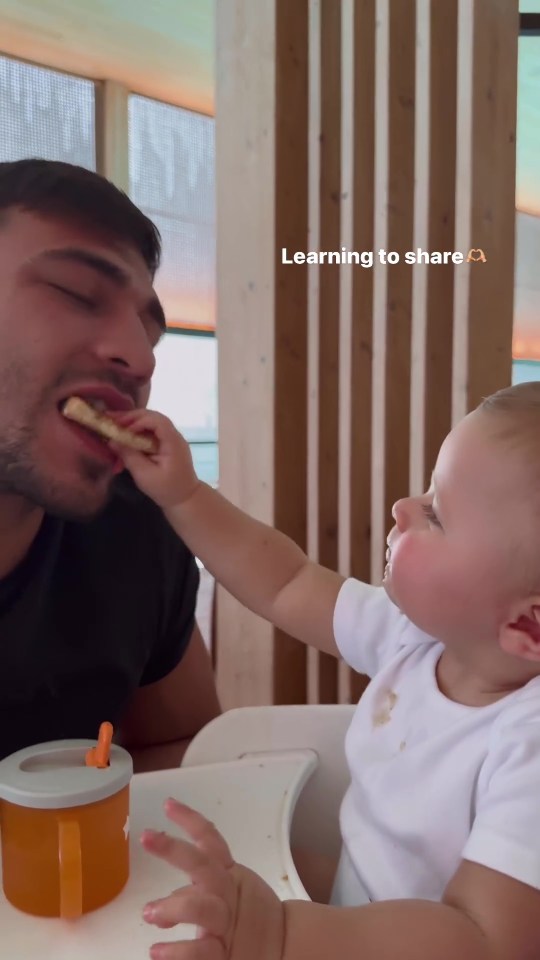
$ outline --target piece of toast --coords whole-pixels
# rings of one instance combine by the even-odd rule
[[[64,404],[62,409],[63,415],[77,423],[90,429],[105,438],[120,444],[145,453],[157,453],[157,443],[155,439],[135,433],[127,429],[120,427],[105,413],[99,412],[81,398],[73,395]]]

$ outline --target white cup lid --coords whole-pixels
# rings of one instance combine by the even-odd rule
[[[0,761],[0,800],[26,807],[40,809],[59,809],[88,804],[104,799],[118,792],[130,782],[133,772],[132,758],[126,750],[114,744],[110,747],[110,765],[103,769],[85,765],[86,750],[96,746],[96,740],[62,740],[40,744],[20,750]]]

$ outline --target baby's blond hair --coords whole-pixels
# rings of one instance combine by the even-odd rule
[[[522,540],[521,549],[523,564],[519,564],[531,589],[540,590],[540,560],[538,547],[540,531],[540,382],[521,383],[502,389],[486,398],[479,404],[477,411],[488,415],[491,420],[492,435],[503,442],[508,453],[516,455],[523,468],[523,486],[516,490],[516,497],[526,504],[530,522],[529,531],[531,535]]]
[[[493,428],[497,437],[508,441],[514,449],[520,449],[528,454],[528,465],[534,470],[537,466],[540,471],[540,381],[517,384],[503,389],[483,399],[477,409],[493,417]]]
[[[530,381],[504,388],[483,399],[478,408],[485,411],[506,414],[518,420],[528,421],[536,417],[540,426],[540,381]]]

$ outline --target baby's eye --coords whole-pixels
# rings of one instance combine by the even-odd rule
[[[432,506],[427,504],[423,504],[422,507],[423,512],[429,522],[441,528],[441,523],[434,512]]]

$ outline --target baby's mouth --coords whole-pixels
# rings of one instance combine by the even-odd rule
[[[384,571],[383,580],[387,578],[391,573],[391,555],[392,551],[390,546],[388,543],[385,557],[386,561],[386,565]]]

